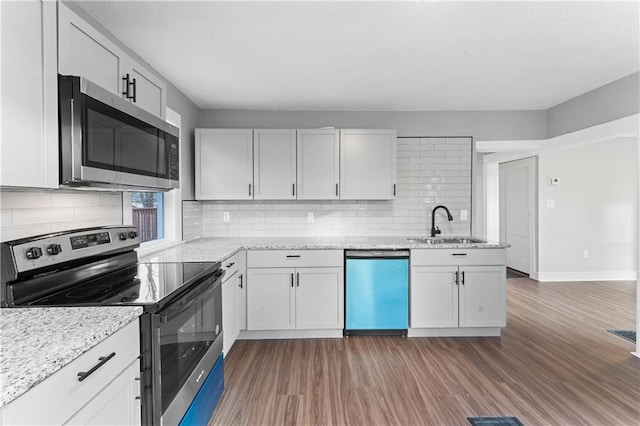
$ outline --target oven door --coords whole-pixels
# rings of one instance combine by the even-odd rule
[[[222,336],[222,310],[221,281],[224,271],[220,270],[213,275],[196,284],[193,288],[157,313],[153,315],[155,326],[153,332],[155,340],[152,344],[154,371],[153,395],[154,407],[154,424],[177,425],[184,415],[204,381],[213,367],[223,347]],[[161,422],[156,422],[160,414]]]

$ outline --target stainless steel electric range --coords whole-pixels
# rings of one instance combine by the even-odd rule
[[[74,230],[5,242],[0,245],[1,272],[0,302],[3,308],[21,307],[78,306],[142,306],[144,311],[140,319],[141,335],[141,376],[143,425],[176,425],[188,419],[211,415],[211,398],[217,399],[223,388],[222,363],[222,329],[221,282],[224,272],[218,263],[139,263],[135,249],[140,244],[136,228],[131,226],[117,226]],[[201,401],[203,393],[210,401]]]

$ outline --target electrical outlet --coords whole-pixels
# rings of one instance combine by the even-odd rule
[[[461,209],[460,212],[460,221],[464,221],[462,222],[468,221],[468,210],[464,209]]]
[[[314,214],[313,212],[308,212],[307,219],[309,224],[310,223],[314,223],[315,219]]]
[[[555,201],[553,200],[546,200],[546,207],[549,208],[555,208]]]
[[[583,253],[584,258],[588,258],[589,256],[589,252],[588,250],[584,250]]]
[[[223,212],[223,222],[229,222],[230,220],[230,213],[228,212]]]

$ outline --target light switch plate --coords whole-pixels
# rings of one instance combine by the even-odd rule
[[[559,186],[560,182],[559,178],[557,177],[550,177],[549,180],[549,184],[552,186]]]
[[[555,200],[547,200],[546,203],[546,207],[549,208],[555,208]]]

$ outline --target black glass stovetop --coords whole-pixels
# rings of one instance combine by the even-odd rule
[[[18,294],[21,285],[28,284],[32,286],[31,293],[38,295],[28,298],[22,298],[13,306],[83,306],[124,305],[139,306],[154,305],[163,300],[170,299],[172,295],[180,293],[194,283],[216,271],[219,267],[219,263],[197,262],[188,262],[184,263],[137,263],[105,273],[98,270],[94,273],[89,269],[80,270],[74,275],[83,275],[78,281],[66,276],[65,280],[76,281],[72,286],[55,286],[56,275],[45,277],[37,288],[46,287],[52,291],[48,292],[40,290],[35,292],[34,283],[18,283],[11,285]],[[50,281],[49,287],[46,280]]]

